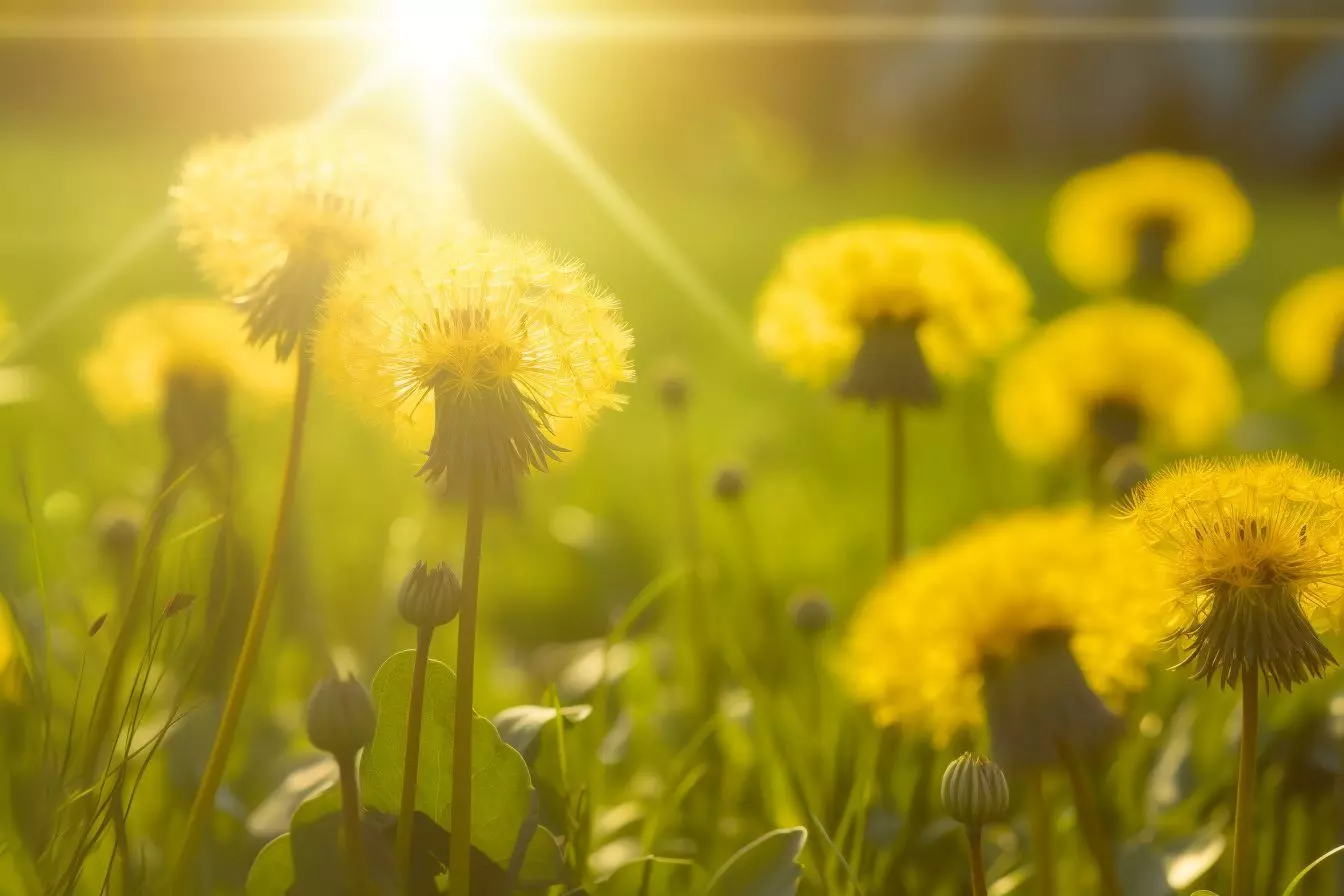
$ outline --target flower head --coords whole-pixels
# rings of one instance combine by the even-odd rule
[[[1111,737],[1114,722],[1092,693],[1110,694],[1141,686],[1150,650],[1162,630],[1167,583],[1161,567],[1146,552],[1133,530],[1078,509],[1029,511],[977,525],[943,545],[896,568],[868,596],[849,627],[841,671],[854,695],[871,706],[879,724],[901,723],[923,729],[944,745],[956,731],[989,723],[998,759],[1019,766],[1051,761],[1059,739],[1087,748]]]
[[[994,408],[999,431],[1010,449],[1024,457],[1040,461],[1057,459],[1084,448],[1091,439],[1100,439],[1115,447],[1148,437],[1170,448],[1186,451],[1207,447],[1224,433],[1238,415],[1240,396],[1233,369],[1215,342],[1172,309],[1118,299],[1080,307],[1045,326],[1003,363],[995,389]]]
[[[1188,461],[1173,466],[1140,487],[1128,512],[1139,531],[1171,566],[1179,583],[1180,602],[1173,639],[1183,642],[1196,677],[1228,686],[1249,671],[1284,689],[1319,675],[1334,661],[1316,634],[1315,626],[1331,627],[1344,601],[1344,480],[1336,472],[1311,466],[1287,454],[1277,456]]]
[[[1049,237],[1050,250],[1060,271],[1079,288],[1091,292],[1144,288],[1162,280],[1195,286],[1210,280],[1240,259],[1250,242],[1253,224],[1252,208],[1225,170],[1213,160],[1164,152],[1144,152],[1076,175],[1059,190],[1052,204]]]
[[[980,359],[995,355],[1024,331],[1032,295],[1023,277],[998,248],[971,227],[955,223],[928,223],[906,220],[882,220],[849,224],[805,236],[787,248],[780,267],[765,288],[758,304],[756,335],[761,348],[796,377],[822,385],[849,375],[843,386],[866,398],[896,397],[912,402],[936,400],[936,388],[929,375],[955,380],[970,376]]]
[[[1278,302],[1270,317],[1268,327],[1268,352],[1270,361],[1280,376],[1293,388],[1303,391],[1315,390],[1344,378],[1344,267],[1337,267],[1309,276],[1289,290]]]
[[[633,376],[627,357],[633,339],[619,316],[619,305],[576,262],[560,259],[543,246],[474,233],[441,245],[389,246],[351,266],[330,297],[327,314],[316,343],[317,361],[343,389],[372,409],[392,411],[399,422],[429,444],[421,473],[431,480],[447,475],[454,479],[481,477],[501,488],[529,469],[544,470],[563,448],[558,442],[575,437],[604,409],[621,406],[623,398],[615,389]]]
[[[369,136],[325,128],[295,126],[262,131],[249,138],[214,141],[190,152],[171,196],[183,246],[194,254],[203,272],[222,293],[238,299],[245,311],[252,340],[259,344],[274,340],[278,357],[287,358],[314,320],[317,309],[332,279],[346,263],[384,238],[404,238],[463,216],[460,198],[413,175],[425,169],[424,164]]]

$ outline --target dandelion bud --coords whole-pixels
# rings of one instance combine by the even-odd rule
[[[805,635],[813,636],[821,634],[829,628],[833,621],[834,611],[832,604],[825,594],[815,589],[799,593],[790,603],[789,612],[792,623],[796,630]]]
[[[662,377],[659,383],[659,394],[664,406],[670,410],[683,410],[689,401],[689,384],[687,378],[679,373],[668,373]]]
[[[352,757],[372,741],[375,725],[375,712],[370,693],[356,678],[325,678],[314,690],[309,700],[307,710],[307,731],[309,739],[314,746],[332,754],[338,759]]]
[[[955,820],[969,827],[978,827],[1005,819],[1009,810],[1009,790],[1005,775],[999,766],[985,757],[969,753],[965,753],[947,766],[941,785],[941,798],[947,812]]]
[[[94,528],[100,547],[111,558],[119,561],[133,558],[138,544],[141,525],[141,514],[139,506],[128,503],[107,504],[95,515]]]
[[[714,485],[714,496],[725,503],[732,503],[738,501],[744,494],[748,484],[748,479],[746,471],[739,467],[725,467],[716,474]]]
[[[434,628],[452,621],[459,611],[461,599],[461,588],[459,580],[447,563],[441,563],[431,569],[423,562],[418,562],[402,582],[398,598],[398,609],[401,616],[406,622],[418,628]]]

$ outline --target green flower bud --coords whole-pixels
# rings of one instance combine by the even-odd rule
[[[748,479],[746,471],[738,467],[725,467],[716,474],[714,485],[714,493],[716,498],[727,503],[735,502],[741,499],[747,487]]]
[[[339,759],[353,756],[372,741],[375,724],[375,711],[369,691],[354,677],[344,678],[328,678],[319,683],[309,699],[307,710],[307,731],[310,742],[316,747],[332,754]]]
[[[978,827],[988,823],[1005,820],[1009,810],[1009,791],[1005,775],[997,764],[982,756],[966,753],[948,765],[942,780],[941,794],[944,807],[952,818],[969,827]]]
[[[398,598],[398,609],[401,616],[406,622],[418,628],[432,628],[446,624],[454,619],[459,611],[461,600],[461,588],[459,580],[447,563],[441,563],[430,570],[424,562],[418,562],[402,582]]]
[[[821,634],[829,628],[833,620],[834,612],[831,602],[825,594],[818,590],[807,590],[796,595],[789,604],[789,614],[794,628],[802,634],[812,636]]]

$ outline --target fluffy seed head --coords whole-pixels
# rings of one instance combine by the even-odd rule
[[[949,764],[942,779],[941,794],[943,805],[953,819],[969,827],[977,827],[1005,820],[1009,810],[1010,798],[1007,780],[1002,769],[991,760],[979,755],[965,753]]]

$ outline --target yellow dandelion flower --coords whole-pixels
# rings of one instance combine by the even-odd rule
[[[0,595],[0,703],[18,704],[22,702],[26,689],[28,664],[26,646],[23,635],[5,599]]]
[[[1269,360],[1277,372],[1290,386],[1303,392],[1319,389],[1344,377],[1344,267],[1336,267],[1309,276],[1289,290],[1277,304],[1270,316],[1267,334]]]
[[[388,246],[352,265],[333,290],[315,346],[316,361],[338,386],[367,407],[392,411],[403,427],[419,434],[427,457],[421,473],[432,481],[443,475],[462,480],[479,475],[500,488],[530,468],[543,470],[562,448],[558,442],[575,438],[602,410],[621,406],[624,399],[615,389],[633,377],[627,356],[633,340],[619,316],[619,303],[596,283],[577,262],[560,259],[544,247],[486,234],[473,234],[439,245]]]
[[[1334,626],[1343,602],[1344,480],[1332,470],[1311,466],[1290,455],[1186,461],[1167,469],[1140,488],[1128,514],[1156,553],[1166,559],[1177,577],[1181,598],[1173,640],[1183,641],[1195,676],[1210,682],[1217,678],[1223,686],[1263,673],[1267,681],[1283,689],[1321,675],[1334,660],[1315,631]]]
[[[194,254],[203,273],[224,294],[238,299],[247,315],[252,340],[260,344],[274,339],[278,357],[287,358],[311,324],[327,287],[343,265],[384,238],[403,238],[465,218],[460,197],[418,173],[428,171],[425,163],[367,135],[313,126],[294,126],[262,131],[251,137],[210,142],[189,153],[172,194],[173,209],[180,228],[180,243]]]
[[[1048,245],[1058,269],[1084,291],[1099,292],[1146,287],[1162,281],[1197,286],[1218,275],[1241,259],[1251,240],[1254,219],[1249,203],[1225,170],[1213,160],[1164,152],[1144,152],[1076,175],[1059,190],[1052,203]]]
[[[1091,442],[1115,447],[1148,439],[1180,452],[1205,448],[1222,436],[1239,414],[1240,394],[1232,367],[1217,345],[1195,326],[1170,308],[1121,300],[1112,300],[1077,308],[1042,328],[1001,366],[995,389],[994,410],[999,432],[1010,449],[1026,459],[1049,461],[1083,450]]]
[[[1096,517],[1086,508],[1029,511],[976,525],[937,548],[896,567],[865,600],[850,625],[840,669],[853,694],[872,708],[878,724],[901,724],[923,729],[944,745],[958,731],[988,723],[997,758],[1009,765],[1032,765],[1051,761],[1061,741],[1081,748],[1094,747],[1114,733],[1114,720],[1094,694],[1113,695],[1140,687],[1145,679],[1145,664],[1166,620],[1167,579],[1132,528]]]
[[[1023,277],[997,247],[975,230],[959,223],[929,223],[907,220],[878,220],[844,225],[805,236],[786,249],[780,268],[762,291],[757,310],[756,338],[763,351],[796,377],[819,385],[836,381],[849,372],[841,391],[873,400],[894,398],[911,403],[932,403],[937,396],[931,375],[956,381],[972,374],[979,360],[994,356],[1025,330],[1032,295]]]

